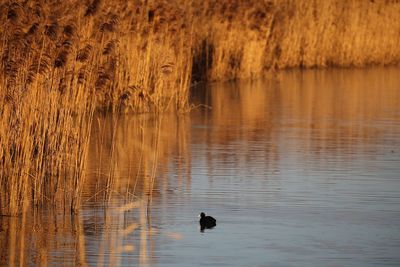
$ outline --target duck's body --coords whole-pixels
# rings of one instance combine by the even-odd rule
[[[216,219],[210,216],[206,216],[205,213],[202,212],[200,215],[200,219],[199,223],[200,223],[201,230],[212,228],[216,226]]]

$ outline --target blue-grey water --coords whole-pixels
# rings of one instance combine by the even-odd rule
[[[36,241],[25,254],[33,265],[44,261],[50,266],[68,265],[113,266],[314,266],[400,266],[400,68],[374,68],[361,70],[325,70],[291,71],[279,73],[260,81],[216,84],[194,87],[192,101],[196,106],[187,114],[161,116],[126,114],[122,116],[99,115],[94,123],[87,167],[87,183],[81,213],[67,222],[59,215],[45,211],[41,220],[51,228],[47,233],[48,244],[43,248]],[[200,232],[197,215],[202,211],[217,218],[217,227]]]

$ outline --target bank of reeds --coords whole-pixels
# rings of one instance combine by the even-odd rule
[[[62,203],[75,210],[78,206],[84,177],[84,167],[93,113],[96,108],[139,112],[164,111],[172,109],[188,110],[188,92],[191,80],[220,80],[258,77],[271,68],[343,66],[362,66],[370,64],[391,64],[400,62],[400,2],[386,0],[362,1],[327,0],[323,1],[260,1],[252,0],[218,1],[214,0],[189,2],[184,0],[168,1],[105,1],[99,0],[83,1],[13,1],[9,0],[0,3],[0,90],[0,214],[17,214],[25,204]]]
[[[367,1],[315,0],[307,1],[303,0],[247,1],[243,0],[233,1],[211,1],[206,1],[204,20],[201,24],[204,29],[199,32],[202,42],[202,55],[198,61],[202,63],[203,77],[213,80],[226,80],[238,78],[253,78],[259,76],[269,69],[279,69],[299,67],[305,68],[338,66],[343,67],[358,67],[377,64],[382,65],[398,64],[400,60],[400,49],[398,45],[400,41],[400,3],[396,1]]]
[[[156,32],[171,30],[166,28],[158,29],[147,5],[136,7],[136,3],[118,2],[113,12],[107,2],[95,1],[85,5],[76,0],[61,4],[57,1],[6,2],[0,6],[2,41],[0,45],[1,58],[0,125],[0,172],[0,202],[1,214],[16,214],[20,212],[24,204],[62,203],[73,209],[78,208],[84,173],[85,159],[93,113],[96,107],[121,111],[128,109],[138,112],[163,111],[172,107],[179,109],[185,108],[190,79],[190,50],[191,44],[183,41],[182,35],[190,35],[189,31],[178,31],[174,35]]]

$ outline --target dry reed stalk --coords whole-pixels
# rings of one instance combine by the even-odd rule
[[[64,194],[75,210],[74,198],[79,198],[79,185],[83,172],[82,159],[85,152],[85,143],[88,137],[87,130],[90,125],[90,118],[93,107],[90,91],[83,93],[76,90],[73,66],[69,66],[68,59],[70,54],[74,52],[72,41],[63,41],[63,37],[59,35],[59,25],[53,22],[41,27],[37,22],[27,30],[29,35],[37,33],[37,38],[26,39],[22,33],[17,36],[15,32],[22,32],[26,24],[30,25],[29,19],[33,19],[37,14],[22,4],[18,7],[23,10],[28,20],[19,20],[20,16],[15,15],[14,23],[2,31],[5,37],[1,52],[2,58],[2,92],[0,100],[3,104],[1,112],[1,150],[2,158],[0,162],[2,169],[0,185],[1,195],[1,214],[16,214],[21,212],[21,206],[28,201],[35,205],[39,204],[56,202],[59,194]],[[69,36],[73,34],[72,26],[66,24],[64,34]],[[58,51],[54,49],[61,41],[64,48]],[[75,169],[70,167],[77,159],[79,163]],[[46,53],[53,49],[53,54]],[[67,176],[74,178],[68,181]],[[72,159],[73,154],[77,155]]]

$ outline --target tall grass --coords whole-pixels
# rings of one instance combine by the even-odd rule
[[[226,80],[238,78],[252,78],[262,75],[266,70],[299,67],[305,68],[339,66],[346,67],[376,64],[383,65],[396,64],[400,63],[400,49],[398,45],[400,38],[400,3],[396,1],[369,1],[313,0],[309,1],[301,0],[294,1],[286,0],[264,1],[213,1],[209,0],[200,24],[204,29],[199,32],[199,39],[204,40],[200,52],[207,60],[203,60],[202,77],[207,77],[212,80]],[[197,62],[201,62],[201,56]]]
[[[189,108],[188,93],[191,80],[220,80],[258,77],[270,69],[293,67],[355,66],[398,63],[400,59],[400,4],[396,1],[344,1],[339,0],[313,1],[258,1],[254,0],[218,1],[214,0],[198,1],[130,1],[116,0],[111,2],[102,0],[78,1],[35,0],[19,1],[9,0],[0,4],[0,187],[0,214],[17,214],[28,204],[40,205],[46,203],[61,205],[74,210],[78,208],[85,175],[85,164],[94,110],[100,108],[120,112],[163,112],[169,110],[185,111]]]
[[[0,188],[0,208],[2,214],[18,214],[24,204],[62,203],[74,210],[79,206],[81,187],[84,177],[84,166],[94,108],[99,107],[123,111],[128,108],[137,112],[162,111],[174,107],[178,109],[185,108],[190,78],[190,50],[191,44],[180,40],[185,31],[172,35],[156,34],[158,29],[147,5],[142,5],[136,10],[134,3],[119,2],[113,12],[102,1],[94,1],[84,6],[78,0],[59,5],[59,1],[28,1],[24,2],[9,2],[1,5],[1,32],[2,40],[0,48],[1,57],[0,128],[0,167],[1,171]],[[178,42],[181,46],[173,47],[172,42]],[[139,19],[134,24],[131,19]]]

